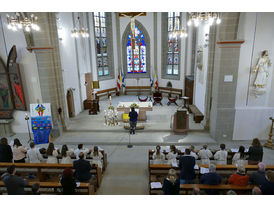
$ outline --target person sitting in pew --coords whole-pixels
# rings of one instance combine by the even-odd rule
[[[237,167],[237,171],[234,175],[233,173],[228,180],[229,185],[230,184],[242,186],[248,185],[248,181],[249,177],[246,173],[245,168],[243,165],[238,165]]]
[[[90,162],[84,159],[84,153],[82,152],[80,152],[78,156],[79,156],[79,160],[75,160],[73,163],[73,168],[75,169],[75,173],[74,173],[76,180],[78,180],[80,182],[89,182],[91,178],[91,174],[90,172],[92,169]]]
[[[67,168],[63,170],[62,177],[60,182],[62,186],[63,190],[63,194],[66,195],[75,195],[76,183],[74,178],[73,177],[73,172],[71,168]]]
[[[217,185],[221,184],[222,180],[222,177],[218,174],[216,172],[216,166],[212,164],[210,164],[209,169],[209,173],[203,174],[200,179],[200,184]],[[208,195],[217,195],[220,193],[216,190],[211,190],[209,189],[205,191]]]
[[[63,145],[61,150],[61,154],[62,158],[60,163],[63,164],[72,164],[72,161],[71,156],[73,153],[73,151],[69,150],[67,146],[68,145]]]
[[[238,164],[236,165],[243,164],[241,165],[247,164],[245,152],[245,148],[244,146],[240,146],[238,152],[234,154],[233,158],[232,159],[232,164]]]
[[[58,153],[57,149],[56,151],[53,143],[49,143],[47,150],[47,152],[46,152],[48,159],[47,157],[47,162],[45,163],[51,163],[55,164],[58,163],[58,158],[57,160]]]
[[[248,160],[248,164],[251,165],[257,165],[261,160],[263,153],[263,147],[262,147],[260,142],[258,138],[254,138],[252,142],[252,146],[249,147],[248,154],[249,155]]]
[[[249,182],[249,184],[254,185],[261,185],[266,181],[267,181],[266,179],[265,164],[261,162],[258,165],[258,171],[254,172],[250,175]]]
[[[170,151],[166,156],[166,158],[170,164],[172,161],[176,161],[176,159],[178,155],[177,150],[175,146],[176,145],[170,145]]]
[[[40,195],[40,184],[38,183],[36,183],[32,185],[32,195]]]
[[[161,148],[158,144],[156,147],[156,151],[153,153],[152,158],[153,160],[157,160],[161,161],[165,160],[165,155],[161,152]]]
[[[228,153],[225,149],[225,144],[220,144],[220,149],[222,150],[217,151],[214,156],[215,161],[216,159],[216,164],[219,165],[226,165],[227,163],[227,157]]]
[[[35,143],[33,142],[30,143],[30,148],[27,152],[27,162],[32,163],[41,163],[43,160],[43,158],[39,150],[35,148]]]
[[[12,150],[10,145],[8,145],[8,143],[7,138],[3,137],[2,139],[1,137],[0,144],[0,162],[12,162],[13,158],[13,155]]]
[[[15,165],[9,165],[7,169],[8,175],[6,175],[3,179],[3,181],[7,189],[8,195],[25,195],[24,187],[27,186],[28,182],[26,179],[23,179],[14,174],[16,174],[16,169]]]
[[[266,180],[268,181],[266,181],[262,184],[260,188],[262,192],[263,195],[274,195],[274,172],[269,170],[266,173]]]
[[[174,169],[170,169],[168,173],[167,178],[164,179],[163,186],[163,191],[165,195],[179,195],[180,187],[180,183],[179,179],[177,179],[176,171]]]
[[[17,137],[15,140],[14,138],[13,150],[12,148],[13,152],[13,157],[14,163],[25,163],[26,153],[27,153],[27,149],[23,146],[22,145],[19,139]]]
[[[78,148],[74,151],[74,153],[76,157],[76,159],[79,159],[79,155],[81,151],[84,155],[84,159],[86,159],[87,154],[88,154],[92,151],[86,148],[83,148],[83,144],[78,144]]]
[[[198,158],[198,157],[195,151],[195,148],[192,144],[189,149],[190,149],[190,155],[194,157],[196,161]]]
[[[198,152],[198,154],[201,159],[201,164],[204,165],[209,165],[210,163],[210,159],[213,155],[211,151],[208,149],[207,150],[207,145],[206,144],[202,146],[204,147]]]
[[[91,163],[94,164],[96,164],[102,171],[103,166],[102,162],[103,156],[101,152],[99,151],[98,146],[94,146],[93,152],[92,152],[90,156],[92,159]]]

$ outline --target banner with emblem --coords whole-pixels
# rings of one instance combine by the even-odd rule
[[[41,104],[30,104],[30,108],[31,124],[34,137],[34,140],[35,144],[44,144],[49,142],[49,137],[52,127],[52,120],[50,103],[43,103]]]

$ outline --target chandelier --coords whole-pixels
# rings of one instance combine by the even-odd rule
[[[88,38],[89,36],[88,28],[84,28],[81,23],[80,18],[81,17],[76,18],[78,19],[78,28],[80,29],[78,29],[75,27],[71,32],[71,36],[75,38],[78,38],[79,36],[84,38]]]
[[[195,25],[193,26],[198,27],[201,21],[207,21],[207,22],[209,26],[213,25],[214,22],[216,22],[216,24],[220,24],[221,22],[220,13],[218,12],[190,12],[189,15],[189,19],[187,25],[190,26],[191,26],[193,22],[194,24]]]
[[[12,30],[13,31],[18,31],[18,29],[23,29],[27,32],[30,32],[31,30],[38,31],[40,30],[40,28],[37,23],[38,23],[38,17],[33,14],[30,15],[30,18],[26,17],[21,17],[20,13],[17,12],[15,16],[10,16],[7,14],[8,29]]]
[[[182,38],[186,38],[188,35],[186,30],[185,29],[177,30],[174,29],[169,35],[170,35],[170,38],[177,38],[175,37],[180,36]]]

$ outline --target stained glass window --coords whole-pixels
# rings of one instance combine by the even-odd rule
[[[104,12],[94,12],[94,22],[95,32],[96,40],[95,38],[96,43],[97,59],[97,63],[98,75],[100,76],[104,76],[109,75],[108,62],[107,43],[106,37],[107,37],[106,17],[106,13]]]
[[[179,43],[176,35],[175,39],[172,35],[172,31],[175,30],[179,30],[180,28],[180,12],[168,12],[168,39],[167,44],[168,42],[167,57],[167,61],[166,74],[171,75],[178,75],[179,73],[179,56],[180,58]]]
[[[136,26],[135,27],[135,39],[133,39],[134,42],[135,40],[135,48],[132,52],[132,39],[131,38],[132,32],[128,35],[127,42],[127,69],[128,73],[145,73],[147,72],[146,63],[146,45],[144,35],[140,29]]]

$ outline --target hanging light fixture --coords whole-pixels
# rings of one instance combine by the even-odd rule
[[[190,26],[191,26],[193,22],[194,24],[195,25],[193,26],[198,27],[201,21],[203,21],[207,22],[209,26],[213,25],[215,21],[217,25],[221,23],[220,13],[218,12],[190,12],[189,15],[189,19],[187,25]]]
[[[15,16],[11,16],[7,14],[8,29],[12,30],[13,31],[18,31],[18,29],[23,29],[27,32],[30,32],[31,30],[38,31],[40,30],[40,27],[38,25],[38,17],[33,14],[30,15],[30,18],[26,17],[22,17],[18,11]]]
[[[88,38],[89,36],[88,28],[84,28],[82,25],[81,20],[80,22],[80,17],[76,18],[78,19],[78,28],[80,29],[78,29],[75,27],[71,32],[71,36],[75,38],[78,38],[79,36],[84,38]]]
[[[179,25],[181,25],[181,29],[177,29],[174,27],[173,31],[171,31],[169,35],[171,35],[168,37],[173,38],[177,38],[178,35],[180,38],[186,38],[188,36],[187,31],[187,30],[183,28],[182,23]]]

